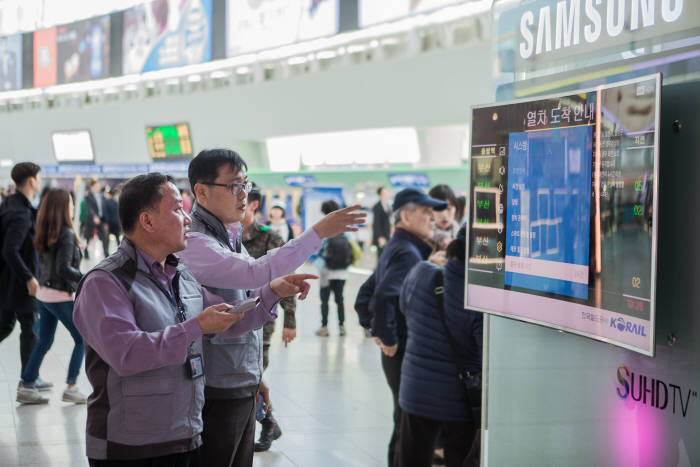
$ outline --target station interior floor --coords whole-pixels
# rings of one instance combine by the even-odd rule
[[[392,410],[391,395],[381,370],[379,350],[371,339],[365,337],[352,306],[358,289],[369,271],[361,269],[374,262],[373,258],[364,258],[360,266],[351,273],[345,289],[345,300],[347,337],[338,337],[336,309],[331,297],[329,324],[330,337],[322,338],[314,334],[320,324],[320,305],[318,284],[314,284],[308,300],[297,303],[297,339],[285,347],[281,340],[282,320],[278,321],[270,352],[270,364],[264,377],[270,387],[272,404],[284,434],[267,452],[255,454],[255,467],[322,466],[378,467],[386,465],[387,444],[392,430]],[[20,370],[19,347],[19,325],[0,346],[0,466],[31,466],[76,467],[89,465],[85,456],[85,432],[86,406],[63,403],[61,397],[73,344],[68,332],[59,324],[53,345],[42,365],[40,374],[43,379],[54,383],[53,390],[44,394],[51,399],[47,405],[19,405],[15,399]],[[89,394],[91,389],[83,368],[77,384],[83,393]],[[96,241],[90,247],[92,258],[98,257]],[[83,261],[82,270],[91,267],[96,261]],[[314,272],[313,268],[306,264],[299,271]]]

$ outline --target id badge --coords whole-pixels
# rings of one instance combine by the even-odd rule
[[[186,365],[190,378],[195,379],[204,376],[203,363],[202,356],[198,354],[193,355],[188,355]]]

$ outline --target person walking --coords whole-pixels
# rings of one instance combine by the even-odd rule
[[[89,192],[85,199],[87,208],[86,225],[86,232],[89,236],[85,246],[87,250],[87,244],[90,240],[93,231],[97,230],[97,235],[101,243],[102,243],[104,258],[109,257],[108,245],[109,247],[109,239],[107,229],[107,225],[105,221],[105,200],[101,193],[100,183],[93,179],[88,182]]]
[[[280,247],[285,244],[281,237],[268,226],[258,223],[255,216],[259,209],[262,198],[258,187],[253,185],[253,189],[249,192],[245,215],[241,222],[243,229],[243,245],[250,256],[257,259],[263,257],[269,251]],[[254,452],[260,452],[269,450],[273,441],[281,437],[282,431],[273,414],[273,407],[271,402],[264,417],[260,422],[262,427],[258,441],[254,445]],[[296,336],[296,321],[295,317],[296,301],[294,297],[284,297],[279,304],[284,311],[282,339],[286,347]],[[269,362],[269,350],[275,328],[275,321],[268,321],[263,326],[263,372],[267,369]]]
[[[397,194],[393,202],[395,231],[379,259],[379,264],[373,273],[361,287],[358,293],[355,306],[362,327],[369,329],[381,351],[381,364],[388,385],[392,393],[394,409],[393,416],[394,425],[388,448],[388,466],[393,467],[401,416],[401,410],[399,404],[399,391],[401,376],[401,366],[405,348],[407,334],[405,321],[398,308],[401,286],[406,276],[413,266],[422,260],[427,259],[431,253],[431,247],[427,242],[432,238],[434,229],[434,216],[433,211],[446,209],[447,203],[430,197],[421,190],[413,188],[406,188]]]
[[[74,345],[68,369],[67,386],[61,397],[64,402],[86,403],[86,396],[79,391],[76,384],[84,353],[83,339],[75,326],[72,318],[74,293],[82,276],[79,268],[81,257],[78,238],[73,229],[73,202],[69,192],[64,189],[50,189],[43,198],[38,212],[36,232],[34,244],[39,254],[40,263],[39,286],[36,296],[39,316],[39,329],[38,338],[22,376],[16,398],[17,402],[28,404],[47,403],[48,399],[41,396],[36,387],[40,367],[46,354],[53,342],[58,320],[66,327],[74,341]]]
[[[389,202],[389,190],[385,187],[380,187],[377,191],[380,200],[372,207],[373,218],[372,231],[372,243],[377,247],[377,260],[382,252],[391,235],[391,206]]]
[[[118,246],[120,242],[121,228],[120,228],[118,212],[118,192],[116,188],[104,190],[104,217],[108,234],[108,244],[111,236],[115,236],[116,244]]]
[[[348,269],[353,260],[353,255],[349,235],[344,232],[334,237],[324,239],[315,264],[319,270],[321,309],[321,326],[316,332],[316,336],[329,337],[328,326],[329,302],[331,291],[333,294],[337,309],[339,330],[339,336],[346,336],[346,331],[344,325],[345,314],[343,293],[345,284],[348,278]],[[321,210],[325,216],[339,209],[337,202],[333,200],[327,200],[321,204]]]
[[[0,234],[2,259],[0,277],[0,343],[12,333],[17,320],[20,325],[20,345],[21,373],[23,374],[35,344],[36,338],[33,330],[36,307],[35,296],[39,286],[37,278],[38,272],[38,258],[34,243],[36,224],[36,210],[30,202],[40,192],[40,166],[30,162],[22,162],[15,165],[11,172],[11,176],[17,187],[16,192],[8,197],[4,203],[0,212]],[[53,385],[49,383],[40,385],[39,389],[45,389]]]

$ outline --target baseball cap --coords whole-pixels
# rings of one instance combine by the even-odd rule
[[[447,203],[429,196],[420,189],[412,188],[405,188],[395,195],[392,209],[396,211],[407,203],[412,202],[424,206],[430,207],[437,211],[443,210],[447,208]]]
[[[270,208],[279,208],[285,211],[285,203],[281,200],[278,198],[273,200],[270,206]]]

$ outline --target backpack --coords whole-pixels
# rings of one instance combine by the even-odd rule
[[[331,270],[347,269],[353,262],[353,252],[349,241],[343,233],[334,237],[328,239],[323,257],[327,268]]]

